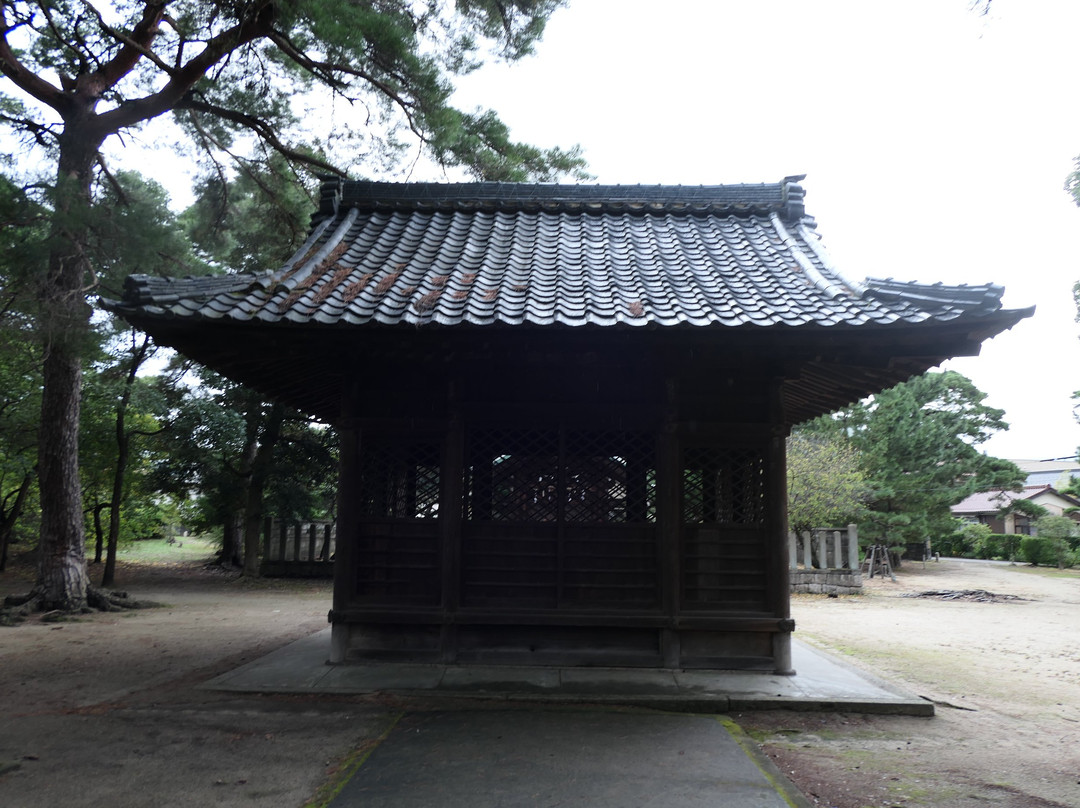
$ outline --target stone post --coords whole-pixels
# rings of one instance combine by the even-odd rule
[[[860,570],[860,565],[857,526],[856,524],[849,524],[847,528],[848,550],[848,568],[854,570]]]

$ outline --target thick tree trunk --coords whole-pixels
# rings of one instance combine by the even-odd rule
[[[221,563],[239,567],[243,566],[243,559],[241,551],[240,531],[237,522],[239,516],[235,513],[230,513],[223,521],[223,541],[221,557]]]
[[[52,246],[47,273],[39,287],[44,337],[43,382],[38,462],[42,520],[39,549],[39,571],[35,592],[40,608],[48,610],[81,611],[87,607],[88,580],[80,484],[78,439],[82,377],[82,354],[89,329],[90,309],[85,298],[85,286],[90,275],[84,240],[75,234],[85,232],[85,221],[80,222],[89,206],[91,171],[101,140],[69,124],[61,136],[59,166],[51,236]]]
[[[81,364],[78,355],[62,342],[48,347],[44,367],[44,381],[39,453],[39,480],[42,508],[38,586],[44,610],[80,611],[85,608],[89,582],[86,565],[81,495],[79,483],[78,440],[81,382]]]

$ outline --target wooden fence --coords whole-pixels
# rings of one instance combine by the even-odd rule
[[[336,550],[336,524],[328,521],[292,522],[276,519],[267,519],[264,524],[261,572],[266,577],[333,577],[333,562]]]

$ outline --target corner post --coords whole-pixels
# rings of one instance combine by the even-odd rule
[[[793,675],[791,651],[791,633],[795,626],[790,617],[790,564],[788,535],[786,441],[788,432],[783,415],[783,379],[776,379],[772,387],[771,433],[766,456],[766,471],[767,537],[770,553],[769,577],[771,581],[769,603],[770,611],[778,620],[778,629],[771,639],[775,674]]]

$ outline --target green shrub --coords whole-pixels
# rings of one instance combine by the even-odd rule
[[[973,550],[974,557],[982,559],[994,559],[1011,560],[1016,557],[1022,536],[1015,534],[992,534],[988,532],[976,541]]]
[[[1066,566],[1071,560],[1067,543],[1062,539],[1054,537],[1040,536],[1024,536],[1020,544],[1020,556],[1022,560],[1033,565],[1054,566]]]
[[[1038,519],[1035,524],[1037,536],[1031,538],[1035,540],[1028,542],[1028,552],[1024,552],[1024,542],[1021,543],[1021,553],[1029,563],[1066,567],[1075,564],[1074,551],[1077,547],[1078,525],[1068,517],[1048,515]]]
[[[956,529],[952,534],[936,538],[932,544],[932,550],[944,556],[955,557],[976,557],[976,548],[992,534],[990,528],[986,525],[966,522],[962,520],[955,520]]]

